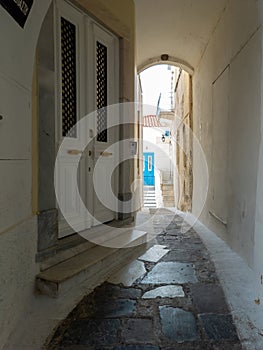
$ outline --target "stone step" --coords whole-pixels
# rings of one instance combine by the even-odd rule
[[[144,186],[144,191],[151,190],[155,191],[153,190],[155,190],[155,186]]]
[[[45,294],[51,297],[56,298],[63,295],[72,288],[73,285],[80,284],[87,284],[88,291],[91,291],[98,285],[104,282],[111,275],[136,256],[146,249],[147,237],[147,232],[130,229],[125,229],[122,234],[116,234],[116,229],[113,229],[116,235],[109,235],[104,241],[108,246],[103,246],[97,245],[60,263],[41,272],[36,277],[36,288],[41,294]]]
[[[172,195],[163,195],[163,201],[174,201],[174,196]]]
[[[174,191],[162,191],[162,195],[165,196],[174,196]]]
[[[105,247],[112,248],[127,248],[131,242],[137,243],[137,240],[144,239],[146,232],[133,229],[129,227],[112,227],[107,225],[103,225],[99,227],[94,227],[90,229],[85,232],[82,232],[82,236],[86,238],[89,241]]]
[[[40,271],[46,270],[50,267],[54,266],[62,262],[71,258],[76,255],[88,250],[95,246],[95,244],[89,241],[85,241],[83,238],[84,243],[78,244],[78,245],[71,248],[65,249],[61,251],[57,251],[56,254],[44,260],[40,263]]]
[[[162,191],[164,191],[168,190],[168,191],[172,190],[173,192],[174,186],[173,184],[162,184],[161,187]]]
[[[165,208],[166,207],[175,207],[175,202],[174,201],[172,202],[163,202]]]

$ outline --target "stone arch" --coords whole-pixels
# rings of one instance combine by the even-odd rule
[[[137,67],[138,73],[139,74],[146,69],[159,64],[164,64],[173,65],[180,68],[188,73],[192,76],[194,72],[194,68],[188,63],[185,61],[172,56],[166,55],[160,55],[162,56],[157,56],[149,59],[145,61]]]

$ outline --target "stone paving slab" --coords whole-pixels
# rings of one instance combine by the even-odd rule
[[[175,283],[175,284],[194,283],[198,281],[195,275],[195,271],[192,264],[177,262],[160,262],[143,278],[142,283],[145,284],[168,284]]]
[[[114,320],[96,319],[83,319],[81,320],[77,320],[72,322],[69,329],[65,333],[62,341],[62,345],[73,345],[74,343],[78,345],[110,345],[116,343],[118,340],[118,331],[121,325],[121,321],[116,319]]]
[[[164,256],[169,252],[169,249],[164,249],[167,247],[160,245],[154,245],[154,246],[150,248],[147,252],[138,258],[140,260],[151,262],[157,262]]]
[[[123,328],[121,332],[121,336],[122,340],[126,343],[143,343],[141,344],[153,343],[156,341],[153,326],[153,321],[152,319],[136,318],[134,319],[129,319],[124,322]]]
[[[120,346],[113,349],[115,350],[159,350],[159,347],[148,345],[124,345],[122,346]]]
[[[166,306],[162,306],[158,309],[160,309],[161,322],[164,336],[179,343],[194,341],[198,339],[199,337],[194,316],[191,312],[188,312],[181,309]]]
[[[204,251],[204,247],[200,248],[198,247],[194,247],[189,244],[186,245],[188,246],[179,247],[175,249],[170,251],[162,260],[165,261],[171,261],[190,262],[194,262],[202,260],[207,260],[208,258],[208,254]]]
[[[159,297],[163,298],[167,298],[184,297],[185,295],[182,286],[171,285],[167,285],[167,286],[158,287],[143,294],[142,298],[145,299],[150,299]]]
[[[136,303],[134,300],[124,299],[118,299],[111,302],[112,303],[105,302],[99,305],[96,311],[98,316],[100,317],[109,318],[115,318],[132,316],[135,312],[136,308]]]
[[[203,327],[205,332],[209,339],[220,341],[225,340],[231,340],[236,341],[239,339],[238,338],[235,327],[233,323],[232,317],[231,315],[209,314],[201,314],[203,315],[199,315],[199,319]]]
[[[143,261],[136,260],[131,264],[123,268],[119,274],[110,279],[111,283],[107,282],[97,288],[90,294],[86,296],[57,328],[52,339],[46,347],[46,350],[192,350],[242,350],[234,324],[214,267],[208,252],[200,239],[193,229],[183,233],[180,229],[180,224],[182,220],[177,217],[165,219],[163,213],[161,222],[167,221],[169,225],[168,230],[164,226],[161,234],[156,237],[157,244],[165,246],[170,252],[161,257],[157,262]]]
[[[213,313],[224,314],[229,312],[228,306],[227,306],[223,290],[222,290],[221,286],[213,284],[195,284],[190,287],[191,294],[195,305],[199,313]]]
[[[144,265],[143,262],[135,260],[135,261],[129,264],[123,268],[114,275],[109,278],[108,282],[115,284],[121,284],[125,286],[132,286],[133,282],[139,278],[146,273],[146,270]]]
[[[150,345],[124,345],[120,346],[117,347],[113,349],[115,350],[159,350],[159,347]]]

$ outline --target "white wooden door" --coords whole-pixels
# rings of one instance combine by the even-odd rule
[[[104,107],[118,102],[118,83],[119,77],[118,54],[118,38],[93,21],[85,14],[62,0],[57,0],[57,40],[58,94],[57,98],[58,104],[57,133],[58,145],[66,138],[67,145],[60,158],[60,181],[57,185],[63,199],[64,214],[66,214],[66,221],[60,212],[59,225],[59,238],[64,237],[75,232],[67,223],[68,218],[78,231],[83,230],[101,223],[113,220],[117,212],[117,201],[111,201],[110,207],[104,205],[103,201],[98,198],[97,193],[94,189],[94,176],[108,203],[112,197],[112,191],[117,195],[118,175],[116,171],[112,178],[109,173],[118,158],[118,147],[113,147],[110,152],[106,150],[119,139],[118,128],[107,129],[110,114]],[[70,132],[71,127],[85,116],[85,126]],[[79,201],[78,190],[88,210],[84,210]],[[85,147],[88,142],[89,146],[83,157],[81,152]],[[100,165],[99,171],[94,171],[96,164]],[[115,114],[115,123],[118,124],[118,114]],[[91,118],[88,113],[97,111]],[[76,187],[76,178],[79,183]]]
[[[85,104],[83,92],[85,85],[83,78],[85,74],[84,57],[85,53],[84,26],[84,16],[81,12],[62,0],[58,0],[56,10],[56,43],[57,53],[56,57],[57,61],[57,89],[58,93],[57,98],[57,149],[60,147],[62,140],[64,145],[59,158],[59,173],[56,185],[57,189],[63,209],[63,215],[59,210],[59,238],[64,237],[77,231],[81,231],[91,226],[91,219],[80,203],[80,196],[85,203],[86,201],[86,188],[88,184],[86,180],[86,156],[82,157],[82,151],[85,146],[84,142],[85,138],[85,128],[80,128],[77,124],[81,118],[85,117]]]
[[[119,51],[118,38],[104,29],[92,20],[87,20],[87,26],[88,50],[91,55],[91,61],[93,64],[89,66],[89,80],[93,86],[91,100],[91,104],[96,112],[93,119],[94,140],[93,145],[93,157],[94,161],[93,172],[93,225],[113,220],[117,212],[117,200],[112,198],[112,192],[117,196],[118,179],[118,175],[117,171],[112,178],[111,174],[114,164],[118,163],[119,155],[119,151],[118,144],[114,145],[119,138],[119,127],[110,127],[112,124],[110,118],[114,118],[114,124],[119,124],[119,116],[115,109],[114,114],[111,108],[104,108],[118,102],[119,60],[118,61]],[[98,191],[104,195],[101,197],[96,189],[96,186]]]

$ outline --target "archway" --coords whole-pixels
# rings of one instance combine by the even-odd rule
[[[147,191],[151,190],[151,197],[154,190],[148,188],[149,182],[149,162],[146,161],[150,156],[150,163],[154,156],[156,173],[152,176],[158,180],[154,182],[155,199],[157,198],[155,204],[157,207],[161,205],[167,207],[176,207],[183,211],[191,211],[192,205],[193,182],[192,161],[193,151],[192,153],[193,141],[192,136],[193,124],[192,101],[192,76],[189,72],[193,73],[188,64],[187,71],[183,69],[181,64],[172,59],[163,60],[168,57],[159,56],[161,58],[148,60],[144,67],[139,67],[139,80],[141,80],[143,100],[143,131],[144,138],[143,155],[144,185],[147,190],[144,191],[146,198],[144,202],[146,206],[149,196]],[[157,85],[160,85],[161,78],[159,77],[148,84],[144,73],[151,71],[153,75],[164,68],[160,65],[165,65],[170,70],[171,74],[169,84],[169,98],[160,94],[159,99],[155,96],[156,104],[156,108],[148,108],[148,105],[153,105],[155,102],[147,97],[145,89],[151,89],[150,96],[154,95],[152,86],[158,81]],[[161,106],[162,102],[166,100],[166,106]],[[148,110],[153,110],[153,115]],[[166,62],[173,62],[171,65]],[[159,69],[153,73],[156,68]]]

